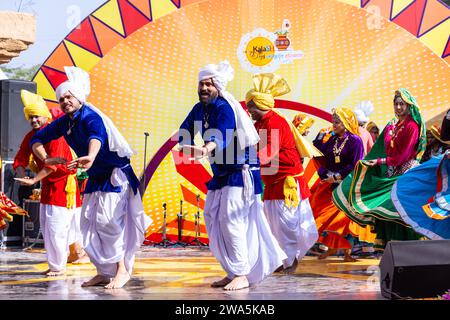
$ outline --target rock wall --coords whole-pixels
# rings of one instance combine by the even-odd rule
[[[23,51],[27,49],[29,45],[35,42],[36,32],[36,19],[32,14],[4,11],[0,11],[0,64],[8,63],[13,58],[19,55]]]

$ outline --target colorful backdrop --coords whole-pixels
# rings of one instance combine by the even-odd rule
[[[110,116],[138,154],[132,158],[132,164],[137,174],[146,177],[145,193],[143,197],[145,210],[155,221],[150,230],[152,240],[160,239],[163,215],[162,204],[167,203],[168,234],[174,237],[177,233],[176,217],[180,210],[180,200],[184,201],[182,213],[185,219],[183,236],[193,237],[196,195],[200,195],[199,207],[203,208],[206,191],[205,183],[211,175],[208,163],[196,163],[176,166],[174,161],[179,155],[170,139],[197,100],[197,71],[206,64],[228,59],[236,70],[236,77],[229,85],[228,90],[241,100],[251,85],[251,74],[243,69],[238,59],[237,50],[243,36],[261,27],[272,33],[281,29],[284,20],[289,19],[289,38],[291,47],[303,51],[303,57],[281,66],[275,71],[286,78],[293,91],[279,100],[279,107],[292,119],[298,110],[308,112],[317,120],[309,138],[313,137],[320,128],[329,125],[330,109],[335,106],[355,107],[360,101],[369,100],[376,106],[371,119],[382,127],[393,116],[392,105],[393,91],[400,87],[407,87],[419,101],[425,118],[429,119],[450,107],[450,41],[450,9],[439,0],[298,0],[109,0],[87,17],[56,47],[34,77],[39,93],[45,98],[50,108],[57,107],[54,90],[66,78],[63,67],[71,65],[80,67],[90,72],[92,92],[88,100]],[[149,133],[146,161],[144,165],[144,131]],[[201,224],[201,237],[207,239],[202,215]],[[314,177],[312,168],[309,175],[313,183]]]

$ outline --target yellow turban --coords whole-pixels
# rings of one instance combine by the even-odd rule
[[[247,92],[246,97],[246,104],[252,100],[259,109],[265,111],[269,110],[274,108],[275,104],[274,97],[280,96],[290,92],[290,88],[285,80],[281,76],[271,73],[265,74],[258,74],[253,76],[253,84],[254,88]]]
[[[290,89],[286,81],[278,75],[271,73],[267,73],[265,74],[258,74],[253,76],[253,88],[246,95],[246,103],[253,101],[260,110],[272,110],[287,121],[294,136],[296,147],[301,157],[309,157],[309,158],[322,156],[322,153],[303,137],[296,127],[280,112],[274,108],[275,104],[274,97],[276,97],[290,92]]]
[[[51,120],[52,118],[51,114],[43,98],[39,95],[33,93],[26,90],[21,90],[21,95],[22,101],[24,105],[24,114],[26,119],[29,120],[30,116],[40,116],[45,117]]]
[[[258,109],[265,111],[272,110],[284,119],[289,125],[294,137],[296,148],[301,158],[304,157],[322,156],[322,153],[312,145],[309,141],[305,139],[291,121],[288,120],[282,113],[275,109],[275,102],[274,98],[290,92],[290,89],[286,81],[278,75],[271,73],[266,74],[258,74],[253,76],[253,89],[247,92],[246,97],[246,103],[253,101]],[[300,200],[298,196],[297,183],[294,176],[287,176],[284,181],[283,190],[286,206],[291,207],[297,207]]]
[[[359,136],[359,126],[358,121],[356,116],[352,110],[348,108],[343,107],[341,108],[337,108],[333,110],[333,113],[337,115],[342,122],[345,128],[350,132],[354,134]]]
[[[293,123],[294,125],[302,135],[313,125],[314,121],[313,119],[307,116],[307,114],[303,113],[298,113],[294,118]]]

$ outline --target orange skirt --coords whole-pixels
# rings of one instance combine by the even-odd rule
[[[373,233],[371,229],[372,227],[369,225],[363,227],[352,221],[351,221],[350,225],[350,229],[351,233],[357,235],[359,241],[374,244],[375,242],[376,237],[376,233]]]
[[[345,238],[350,235],[357,236],[351,230],[350,225],[354,223],[349,218],[332,203],[332,184],[321,182],[317,187],[317,188],[310,198],[310,202],[316,223],[319,235],[319,239],[318,241],[330,248],[339,249],[352,249],[352,244]]]

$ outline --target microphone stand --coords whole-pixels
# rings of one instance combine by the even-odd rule
[[[144,150],[143,175],[143,184],[141,187],[141,195],[143,198],[146,187],[146,173],[145,175],[146,168],[146,164],[147,146],[147,140],[149,136],[149,134],[148,132],[144,132],[145,139]]]
[[[197,212],[195,215],[195,238],[187,245],[194,246],[209,246],[199,240],[200,234],[200,213],[199,204],[200,196],[201,195],[197,194],[196,199]]]
[[[143,179],[139,189],[140,189],[141,196],[143,199],[146,188],[146,182],[147,184],[146,177],[146,172],[145,174],[146,169],[146,165],[147,145],[147,140],[149,136],[149,134],[148,132],[144,132],[145,139],[144,150],[143,170]],[[145,240],[144,244],[145,243],[147,245],[151,245],[155,246],[159,244],[151,240]]]
[[[180,211],[178,215],[178,240],[176,243],[176,245],[183,247],[187,246],[186,245],[186,243],[182,242],[182,234],[183,216],[182,206],[183,204],[183,200],[180,200]]]
[[[163,230],[162,241],[158,243],[155,244],[155,246],[161,246],[165,248],[176,245],[177,244],[167,239],[166,229],[167,221],[167,209],[166,211],[167,206],[166,203],[163,203],[163,213],[164,211],[163,218]]]

